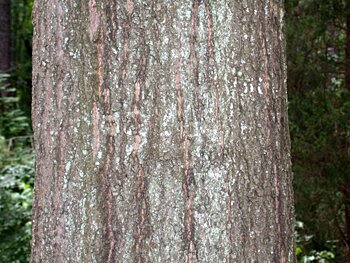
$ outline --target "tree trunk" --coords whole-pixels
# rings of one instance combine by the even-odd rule
[[[10,10],[10,0],[0,0],[0,73],[6,73],[10,71],[11,63],[11,37]]]
[[[37,0],[34,7],[34,21],[33,124],[36,146],[36,176],[33,221],[32,262],[295,262],[293,199],[287,115],[285,53],[283,29],[283,1],[270,0],[258,1],[205,1],[129,0],[125,1],[89,0],[88,4],[77,1]]]

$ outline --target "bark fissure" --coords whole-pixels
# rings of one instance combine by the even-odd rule
[[[190,43],[190,60],[192,65],[193,79],[193,84],[195,88],[195,98],[196,112],[197,118],[201,119],[202,118],[201,113],[202,113],[201,108],[200,91],[199,74],[198,55],[196,49],[197,41],[196,36],[197,32],[198,16],[199,1],[198,0],[194,0],[192,4],[191,16]]]
[[[145,245],[145,239],[147,235],[148,212],[147,193],[147,180],[143,165],[144,160],[142,160],[138,153],[142,150],[141,142],[147,139],[142,136],[141,131],[142,126],[147,124],[142,123],[141,110],[143,88],[145,87],[145,82],[148,63],[147,54],[148,56],[148,49],[143,28],[139,28],[140,36],[138,46],[141,51],[140,57],[137,62],[138,67],[136,71],[136,80],[133,97],[132,116],[135,130],[133,131],[134,135],[133,143],[132,156],[137,168],[136,169],[136,202],[138,209],[138,224],[136,225],[135,238],[135,261],[139,263],[145,262],[145,258],[143,254],[143,250]],[[143,20],[143,17],[139,18]]]
[[[190,150],[190,142],[188,138],[187,132],[185,129],[185,122],[183,113],[184,101],[183,95],[181,90],[180,63],[181,65],[180,56],[180,48],[178,51],[176,63],[176,81],[175,85],[177,97],[177,116],[180,123],[180,140],[182,145],[183,165],[184,176],[182,186],[184,193],[185,200],[184,215],[184,230],[185,242],[187,254],[187,262],[192,263],[196,262],[196,248],[194,240],[194,222],[193,205],[193,201],[195,193],[193,185],[194,185],[194,179],[193,172],[191,167]]]

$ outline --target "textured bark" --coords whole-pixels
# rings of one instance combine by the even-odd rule
[[[294,220],[287,117],[285,51],[283,30],[284,14],[282,1],[268,0],[250,1],[130,0],[122,1],[90,0],[88,4],[72,0],[36,0],[34,8],[34,21],[33,123],[36,145],[36,174],[33,220],[32,262],[287,262],[295,262],[294,249]]]
[[[10,0],[0,0],[0,73],[3,72],[8,72],[10,69],[11,57],[10,52],[11,44],[11,40],[10,27],[11,29],[10,20]]]

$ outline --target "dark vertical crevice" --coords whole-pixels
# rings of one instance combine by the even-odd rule
[[[214,110],[216,122],[218,129],[220,140],[220,162],[223,161],[225,144],[224,137],[224,132],[222,126],[222,121],[220,115],[220,91],[219,93],[220,86],[218,73],[219,69],[219,66],[216,60],[214,41],[215,36],[215,32],[213,29],[218,25],[213,25],[212,11],[210,2],[208,0],[204,0],[204,4],[205,8],[207,21],[207,47],[208,71],[208,75],[212,77],[210,77],[212,83],[211,84],[213,88],[214,98]]]
[[[128,69],[130,62],[129,60],[130,48],[131,31],[132,23],[133,9],[128,9],[130,10],[125,10],[126,16],[121,22],[122,26],[121,30],[122,42],[122,46],[120,62],[120,67],[118,81],[118,102],[120,115],[119,124],[121,132],[119,136],[120,145],[119,154],[120,155],[119,162],[119,169],[120,179],[122,183],[124,181],[124,177],[128,176],[127,170],[125,165],[126,153],[127,139],[126,128],[127,113],[125,104],[127,100],[127,77]]]
[[[182,169],[183,173],[182,188],[184,196],[185,205],[184,210],[184,216],[183,223],[184,233],[183,231],[184,238],[184,242],[187,260],[188,263],[196,263],[196,248],[194,236],[195,229],[194,218],[193,204],[195,193],[194,184],[195,186],[194,176],[193,171],[191,165],[191,158],[189,134],[185,127],[184,106],[185,99],[183,95],[181,84],[181,76],[180,72],[181,66],[180,46],[177,53],[176,66],[175,86],[177,98],[177,118],[179,122],[180,126],[180,137],[182,160]]]
[[[139,50],[139,56],[136,62],[137,66],[134,87],[132,107],[131,111],[134,129],[133,132],[133,143],[131,157],[136,168],[136,172],[134,176],[136,181],[135,188],[135,204],[137,208],[137,215],[136,224],[134,227],[134,262],[141,263],[146,262],[145,255],[147,254],[144,252],[146,237],[150,234],[149,223],[149,207],[147,198],[148,186],[148,180],[144,165],[144,159],[140,156],[141,148],[141,144],[148,138],[142,137],[141,130],[145,125],[149,125],[148,123],[144,123],[142,119],[142,110],[141,110],[143,94],[145,92],[146,84],[146,76],[148,68],[149,48],[146,42],[145,29],[140,25],[135,29],[139,35],[137,46],[137,50]],[[141,13],[139,18],[142,22],[144,19]]]
[[[192,72],[192,81],[194,88],[194,99],[196,116],[199,121],[202,118],[201,113],[200,86],[199,79],[199,71],[197,45],[197,37],[198,25],[199,15],[198,17],[199,5],[200,1],[196,0],[194,0],[192,3],[190,31],[190,39],[189,37],[190,45],[190,61]]]

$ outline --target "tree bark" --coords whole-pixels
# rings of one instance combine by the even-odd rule
[[[286,81],[283,2],[275,0],[221,1],[197,0],[169,1],[165,0],[89,1],[88,5],[78,1],[36,0],[33,13],[34,32],[33,65],[33,124],[36,148],[36,171],[32,250],[31,262],[284,262],[295,262],[293,199],[286,98]]]
[[[6,73],[10,71],[11,63],[11,34],[10,13],[10,0],[0,0],[0,73]]]

